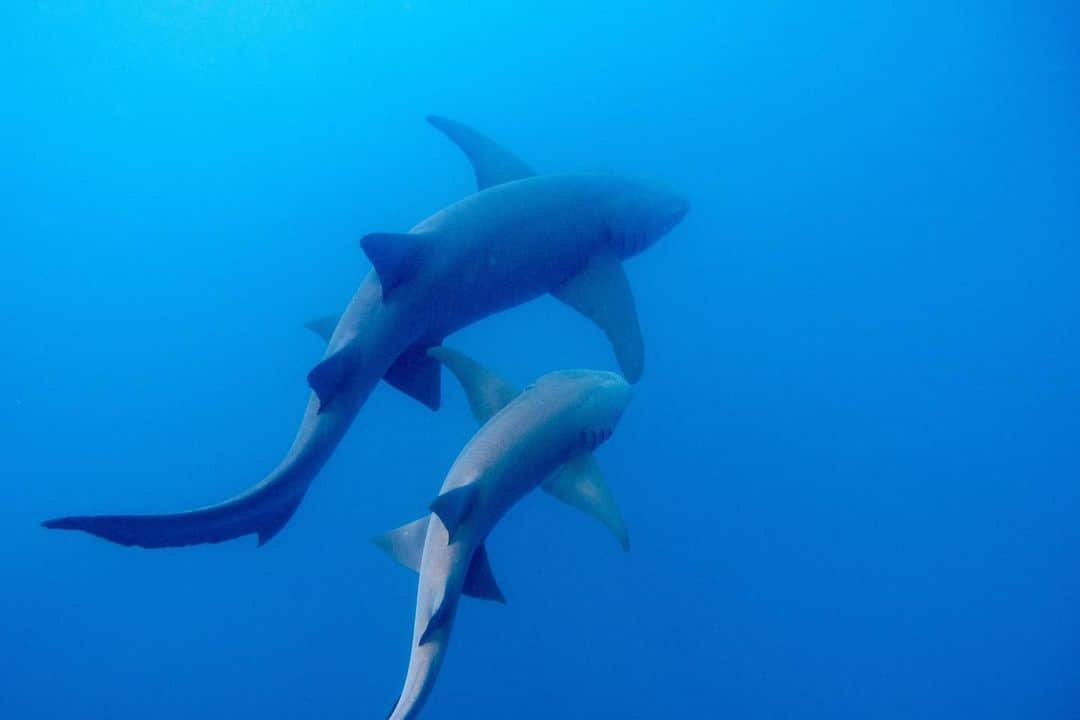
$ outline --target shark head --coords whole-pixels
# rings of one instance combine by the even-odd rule
[[[612,218],[609,223],[610,241],[619,255],[624,258],[633,256],[652,245],[682,221],[690,209],[690,203],[686,197],[659,183],[634,179],[620,178],[613,181],[617,186],[611,197]]]
[[[592,370],[565,370],[547,374],[536,381],[535,389],[565,407],[565,429],[572,442],[574,451],[591,451],[600,445],[612,434],[631,398],[631,386],[620,375],[611,372]]]

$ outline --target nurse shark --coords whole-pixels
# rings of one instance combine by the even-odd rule
[[[522,160],[471,128],[445,118],[431,117],[427,120],[454,141],[471,160],[480,190],[425,219],[406,233],[373,233],[359,241],[373,266],[333,328],[322,361],[307,375],[312,392],[293,444],[278,466],[258,484],[225,502],[177,514],[73,516],[43,522],[46,528],[80,530],[119,544],[155,548],[219,542],[255,533],[261,546],[286,524],[378,382],[382,379],[435,410],[440,404],[440,364],[425,353],[449,335],[485,317],[549,293],[590,318],[609,337],[624,376],[635,383],[643,371],[643,344],[633,297],[621,263],[650,246],[680,222],[690,207],[685,198],[663,186],[626,177],[588,174],[536,175]]]
[[[488,534],[508,510],[537,486],[601,519],[626,548],[625,528],[590,453],[611,435],[629,401],[631,386],[615,373],[587,370],[560,371],[544,375],[521,394],[470,359],[444,348],[432,348],[431,355],[444,361],[462,381],[476,416],[485,422],[463,449],[449,471],[429,515],[378,538],[374,542],[402,564],[419,573],[412,645],[404,687],[388,719],[407,720],[416,717],[431,691],[444,658],[457,606],[461,594],[503,603],[505,599],[494,578],[485,545]]]

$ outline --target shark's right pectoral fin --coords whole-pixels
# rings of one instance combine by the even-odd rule
[[[613,497],[604,480],[602,472],[594,456],[590,453],[582,453],[573,457],[542,484],[542,488],[552,496],[595,517],[614,534],[624,551],[629,549],[629,541],[627,528]]]
[[[475,130],[461,123],[440,116],[430,115],[426,118],[430,124],[441,131],[465,153],[473,167],[479,191],[495,185],[535,175],[533,169],[515,155]]]
[[[581,272],[568,280],[552,292],[555,297],[582,313],[603,330],[611,343],[623,374],[629,382],[634,383],[640,379],[644,365],[644,346],[632,292],[621,263],[616,257],[595,257]]]
[[[355,345],[347,345],[340,350],[325,358],[308,373],[308,383],[319,399],[319,412],[325,410],[339,393],[345,388],[352,374],[360,359],[361,353],[359,348]]]
[[[482,424],[506,405],[519,394],[517,388],[501,378],[489,369],[464,354],[444,346],[437,346],[429,349],[427,355],[445,365],[456,377],[462,386],[473,414],[477,421]]]

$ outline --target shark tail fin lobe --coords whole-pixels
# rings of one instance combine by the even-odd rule
[[[433,126],[442,132],[465,153],[473,167],[479,191],[492,186],[536,175],[535,171],[521,159],[492,140],[465,124],[436,115],[429,115],[426,119]]]
[[[76,516],[53,519],[42,523],[44,528],[81,531],[120,545],[148,548],[162,548],[221,542],[251,534],[258,534],[260,547],[275,536],[290,519],[302,499],[302,494],[266,510],[260,510],[247,499],[236,499],[202,509],[172,514]]]
[[[426,346],[417,345],[406,350],[394,363],[384,375],[384,379],[392,386],[420,402],[432,410],[438,410],[441,403],[441,375],[438,361],[427,355]]]
[[[262,547],[277,535],[291,519],[299,505],[302,497],[291,500],[277,508],[260,516],[260,522],[257,530],[258,546]]]
[[[311,320],[305,323],[304,327],[310,330],[321,338],[326,342],[329,342],[337,325],[340,317],[336,315],[328,315]]]

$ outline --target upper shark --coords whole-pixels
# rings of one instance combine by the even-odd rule
[[[549,293],[591,318],[609,337],[623,373],[632,383],[640,378],[643,367],[643,346],[632,294],[621,262],[647,248],[679,223],[690,207],[685,198],[657,184],[618,176],[582,174],[536,175],[522,160],[471,128],[443,118],[428,119],[460,147],[471,160],[480,190],[429,217],[404,234],[378,233],[365,236],[360,244],[373,265],[330,333],[324,358],[307,376],[313,391],[293,444],[281,463],[259,484],[223,503],[177,514],[66,517],[45,522],[44,527],[81,530],[124,545],[164,547],[223,541],[255,532],[263,545],[287,523],[314,479],[381,378],[435,410],[440,402],[440,365],[424,352],[456,331],[494,313]]]
[[[630,385],[615,373],[586,370],[559,371],[545,375],[520,393],[471,359],[442,347],[432,349],[430,354],[446,363],[462,382],[477,418],[484,423],[454,462],[431,509],[432,514],[375,539],[376,543],[402,564],[420,573],[410,659],[402,692],[389,716],[390,720],[414,719],[429,695],[445,655],[457,604],[461,594],[505,603],[490,566],[484,541],[504,513],[539,484],[552,494],[599,517],[626,547],[626,530],[590,453],[611,435],[630,399]]]

